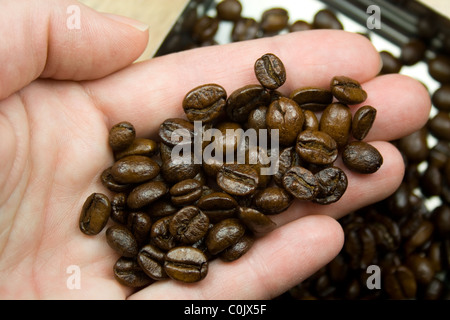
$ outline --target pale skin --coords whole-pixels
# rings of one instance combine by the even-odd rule
[[[0,298],[8,299],[269,299],[282,293],[303,280],[334,258],[343,245],[344,235],[337,219],[354,210],[385,198],[395,191],[402,179],[404,167],[400,153],[388,142],[411,133],[425,124],[431,105],[427,91],[418,81],[399,75],[376,77],[380,68],[379,55],[368,40],[361,36],[340,31],[311,31],[217,47],[200,48],[131,65],[146,48],[148,34],[144,27],[124,18],[105,16],[72,1],[50,1],[3,0],[0,16],[0,162]],[[282,58],[288,73],[288,80],[280,90],[286,94],[302,85],[326,87],[334,75],[346,75],[361,82],[369,97],[365,103],[378,108],[377,119],[366,140],[378,148],[385,161],[377,173],[370,175],[353,174],[347,170],[349,186],[345,195],[335,204],[323,206],[297,201],[285,212],[273,217],[278,226],[276,230],[258,240],[247,254],[235,262],[225,263],[218,260],[210,263],[208,276],[201,282],[188,285],[169,280],[160,282],[138,291],[120,285],[113,277],[112,267],[119,256],[106,244],[104,231],[96,236],[85,236],[77,227],[82,204],[92,192],[108,192],[99,182],[99,174],[114,161],[107,143],[108,130],[118,121],[131,121],[141,137],[154,137],[159,124],[166,118],[183,116],[181,101],[189,90],[201,84],[214,83],[222,85],[229,93],[243,85],[257,83],[252,68],[255,60],[269,51]],[[81,7],[82,24],[80,30],[68,30],[66,26],[66,7],[75,3]],[[80,267],[81,288],[72,290],[67,287],[67,268],[72,265]],[[358,106],[352,106],[353,113]]]

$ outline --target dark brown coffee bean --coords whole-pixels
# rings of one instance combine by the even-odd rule
[[[198,282],[206,277],[208,270],[208,265],[206,256],[201,250],[191,247],[176,247],[167,252],[164,265],[164,269],[168,276],[172,279],[188,283]]]
[[[187,117],[189,121],[195,121],[210,122],[221,116],[224,112],[226,102],[227,94],[225,90],[222,86],[215,84],[207,84],[195,88],[188,92],[185,97],[182,105]]]
[[[188,179],[179,182],[172,186],[169,191],[171,195],[171,200],[173,204],[178,205],[185,205],[192,204],[200,198],[202,194],[202,186],[200,182],[194,179]]]
[[[292,202],[292,198],[286,190],[282,188],[275,186],[271,186],[259,191],[254,195],[253,200],[253,204],[255,208],[265,214],[273,215],[278,214],[286,210],[290,206]]]
[[[383,157],[377,149],[371,145],[365,142],[361,141],[352,141],[344,148],[342,156],[344,164],[351,170],[359,173],[368,174],[376,172],[381,166],[383,162]]]
[[[213,192],[201,197],[197,203],[197,205],[209,218],[212,223],[215,223],[224,219],[230,218],[234,217],[238,208],[238,204],[234,198],[228,194],[221,192]]]
[[[184,244],[192,244],[203,238],[207,231],[209,226],[209,219],[198,207],[194,206],[186,206],[177,212],[172,218],[169,226],[169,230],[175,240]]]
[[[446,204],[441,204],[433,210],[432,214],[432,218],[434,223],[435,228],[438,234],[443,238],[450,238],[450,206]]]
[[[192,37],[200,43],[208,41],[213,39],[213,38],[217,32],[219,25],[219,19],[211,17],[205,15],[199,18],[194,24],[192,31]]]
[[[267,10],[263,12],[261,19],[261,28],[264,33],[271,34],[276,33],[284,29],[288,25],[289,15],[286,9],[280,8],[273,8]]]
[[[267,106],[261,106],[251,111],[247,120],[247,122],[245,126],[247,129],[254,129],[258,131],[260,129],[266,129],[267,127],[266,120],[266,116],[268,108]]]
[[[258,33],[259,29],[259,24],[255,19],[251,18],[242,18],[238,20],[237,20],[234,25],[232,31],[231,37],[233,42],[244,41],[253,39],[257,38]]]
[[[143,156],[129,156],[119,160],[115,162],[111,169],[111,174],[115,181],[122,184],[141,183],[152,179],[158,175],[160,170],[160,166],[155,161],[150,158]]]
[[[348,106],[340,103],[332,103],[324,110],[320,120],[319,130],[326,133],[332,137],[336,141],[338,148],[342,148],[348,142],[350,135],[352,123],[352,114]]]
[[[450,141],[450,117],[449,113],[444,111],[440,111],[434,116],[429,120],[428,125],[429,132],[438,139]]]
[[[313,26],[309,23],[305,21],[301,20],[296,20],[289,28],[289,32],[293,32],[304,31],[313,29]]]
[[[357,80],[344,76],[334,76],[330,84],[332,95],[338,99],[340,103],[352,105],[358,104],[364,102],[367,98],[367,94],[362,88],[360,84]]]
[[[151,203],[157,200],[163,196],[168,192],[168,187],[164,182],[160,181],[151,181],[140,185],[134,188],[130,193],[127,199],[128,206],[132,209],[139,209],[150,204]]]
[[[136,288],[144,287],[152,283],[152,279],[148,277],[139,265],[135,259],[124,257],[120,257],[116,262],[113,267],[114,277],[119,283],[125,286]]]
[[[123,184],[116,182],[111,173],[111,171],[112,167],[109,167],[102,172],[101,177],[101,181],[103,185],[104,186],[109,190],[115,192],[126,192],[130,190],[133,186],[132,184]]]
[[[106,195],[99,193],[93,193],[86,199],[83,205],[80,216],[79,223],[79,227],[82,232],[87,235],[95,235],[101,232],[106,225],[110,216],[111,210],[111,204],[109,199]]]
[[[234,154],[241,142],[243,130],[240,124],[235,122],[231,122],[225,121],[227,122],[222,122],[218,124],[215,128],[221,133],[216,136],[214,136],[211,143],[211,147],[215,150],[221,150],[223,155],[225,156],[228,154]]]
[[[366,105],[358,109],[353,117],[352,126],[352,134],[355,139],[359,140],[363,140],[367,135],[370,130],[371,129],[376,117],[377,110],[370,106]]]
[[[318,120],[316,115],[313,111],[309,110],[304,110],[305,121],[304,122],[302,131],[307,130],[309,130],[314,131],[319,130],[319,120]]]
[[[246,196],[251,194],[255,192],[259,182],[259,175],[257,171],[247,164],[224,164],[220,170],[217,175],[217,183],[222,190],[230,194],[238,196]]]
[[[314,174],[308,170],[302,167],[295,166],[287,170],[282,179],[284,188],[293,196],[298,199],[303,200],[313,200],[319,192],[319,187],[318,182]]]
[[[433,165],[428,165],[428,166],[420,178],[420,188],[424,195],[428,197],[438,196],[442,193],[443,187],[443,177],[441,171],[437,166]]]
[[[403,65],[402,62],[391,53],[387,51],[382,51],[381,50],[380,55],[382,62],[382,68],[380,72],[380,74],[386,74],[399,73]]]
[[[450,112],[450,84],[444,84],[432,94],[432,102],[435,107],[441,111],[443,111]]]
[[[247,233],[245,233],[236,243],[230,246],[224,250],[220,253],[220,258],[224,261],[230,262],[238,259],[248,252],[254,243],[255,239],[254,238],[251,234]]]
[[[350,267],[353,269],[366,269],[369,265],[373,263],[377,253],[376,249],[376,245],[375,238],[370,228],[366,227],[362,223],[354,222],[345,226],[344,229],[345,237],[344,250],[350,257]]]
[[[270,129],[274,129],[279,130],[279,144],[283,146],[287,146],[291,145],[295,142],[298,135],[302,130],[304,121],[304,116],[303,112],[297,104],[296,102],[288,98],[282,97],[281,98],[271,103],[267,112],[266,119],[267,127]]]
[[[156,154],[157,154],[158,150],[158,143],[153,140],[144,138],[136,138],[128,147],[120,151],[115,152],[114,155],[116,161],[120,159],[128,156],[137,155],[151,157]]]
[[[411,66],[417,63],[423,59],[424,58],[427,47],[425,43],[422,40],[418,39],[412,39],[404,45],[402,46],[401,51],[400,59],[404,65]]]
[[[223,220],[214,225],[209,231],[206,237],[206,244],[209,252],[214,255],[224,250],[230,246],[234,244],[243,236],[245,232],[245,228],[241,222],[237,219],[232,218]]]
[[[296,151],[304,161],[315,164],[322,165],[330,164],[334,162],[337,158],[338,154],[337,144],[335,140],[328,135],[327,133],[319,131],[313,131],[307,130],[300,133],[297,138]]]
[[[256,234],[264,234],[273,231],[277,226],[275,222],[274,222],[268,217],[266,215],[255,209],[247,207],[240,207],[238,211],[238,217],[240,221],[242,221],[249,230]]]
[[[333,11],[332,11],[328,9],[322,9],[317,12],[314,16],[313,21],[313,25],[315,29],[333,29],[342,30],[343,28],[342,24],[337,18]]]
[[[130,230],[126,227],[122,225],[116,225],[109,227],[106,231],[106,238],[108,245],[122,256],[127,257],[135,257],[138,252],[138,245],[136,240],[134,236]]]
[[[449,57],[445,55],[437,55],[436,57],[428,61],[428,70],[430,75],[436,80],[444,84],[450,82],[450,57]]]
[[[113,221],[122,224],[126,224],[128,219],[127,202],[127,195],[124,193],[117,193],[112,196],[111,201],[111,212],[110,216]]]
[[[323,110],[332,102],[333,98],[331,91],[322,88],[312,87],[303,87],[295,90],[291,93],[289,97],[296,102],[302,109],[306,110],[310,110],[314,112],[318,112]]]
[[[399,139],[397,146],[404,156],[412,163],[419,163],[427,159],[429,152],[427,136],[427,131],[425,127],[424,127],[406,136]]]
[[[417,289],[417,283],[415,279],[414,274],[406,266],[400,265],[402,266],[391,267],[387,270],[383,278],[383,284],[385,291],[391,299],[403,300],[406,299],[412,299],[416,297]]]
[[[126,148],[131,145],[136,136],[136,132],[134,127],[131,123],[127,122],[121,122],[111,127],[109,134],[109,144],[113,150],[113,151],[122,150]]]
[[[242,6],[239,0],[223,0],[217,4],[216,9],[218,18],[222,20],[231,21],[235,21],[239,20],[241,16]]]
[[[164,121],[160,126],[159,131],[159,137],[163,143],[169,146],[174,146],[180,143],[186,144],[190,144],[193,140],[194,134],[194,124],[184,119],[178,118],[169,118]]]
[[[286,80],[286,71],[284,65],[280,59],[275,55],[271,53],[268,53],[263,55],[263,56],[256,60],[254,67],[254,71],[257,79],[263,87],[273,90],[278,88],[284,84]]]
[[[433,223],[427,220],[423,220],[420,224],[415,230],[413,234],[407,239],[406,240],[403,246],[404,249],[406,254],[409,254],[427,242],[430,238],[433,233],[434,229]]]
[[[346,190],[348,185],[348,180],[346,175],[344,171],[337,167],[328,167],[318,172],[314,175],[317,181],[318,187],[318,192],[313,201],[317,203],[324,204],[329,204],[338,201],[342,197]]]
[[[279,156],[277,160],[277,166],[278,170],[275,174],[274,177],[274,181],[278,186],[282,186],[282,179],[286,171],[293,166],[297,166],[300,165],[300,160],[299,156],[295,150],[295,147],[287,147],[281,151]]]
[[[179,209],[180,208],[174,205],[173,205],[171,201],[170,201],[163,198],[158,200],[151,203],[148,207],[147,214],[152,218],[157,219],[175,214]]]
[[[170,232],[169,228],[172,216],[167,216],[155,221],[150,230],[150,235],[151,243],[155,245],[159,248],[163,250],[170,250],[176,246],[176,241]]]
[[[150,234],[150,231],[152,223],[150,216],[143,212],[130,212],[128,215],[127,224],[127,228],[131,231],[134,236],[139,247],[148,242]]]
[[[248,85],[234,91],[227,99],[226,112],[229,118],[233,121],[242,123],[246,121],[251,111],[255,109],[260,106],[264,106],[269,104],[270,99],[270,95],[268,91],[262,86],[258,85]]]
[[[422,285],[426,285],[430,283],[433,279],[435,275],[435,272],[431,261],[427,258],[418,254],[412,254],[407,257],[405,264],[414,275],[417,282]]]
[[[165,253],[155,246],[150,244],[148,244],[143,247],[140,250],[137,257],[137,261],[144,272],[151,278],[155,280],[160,280],[165,279],[168,277],[164,269]]]
[[[165,181],[172,184],[188,179],[192,179],[199,173],[201,169],[201,165],[194,162],[193,154],[191,154],[190,158],[191,159],[185,162],[183,159],[176,157],[167,161],[162,163],[161,169],[161,173]]]

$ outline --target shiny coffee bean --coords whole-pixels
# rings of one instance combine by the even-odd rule
[[[448,112],[440,111],[434,116],[429,120],[428,125],[429,132],[438,139],[450,141],[450,116]]]
[[[184,244],[192,244],[200,240],[206,233],[208,229],[209,225],[209,219],[198,207],[194,206],[186,206],[177,212],[172,218],[169,225],[169,230],[175,240]]]
[[[257,38],[257,37],[259,30],[259,24],[255,19],[251,18],[242,18],[238,20],[237,20],[234,25],[232,30],[231,37],[233,42],[244,41],[253,39]]]
[[[172,234],[171,234],[169,229],[172,216],[167,216],[155,221],[150,230],[150,235],[151,243],[155,245],[159,248],[163,250],[170,250],[176,246],[176,241]]]
[[[222,190],[232,195],[239,196],[246,196],[251,194],[255,192],[259,182],[259,175],[257,171],[248,164],[224,164],[220,170],[217,175],[217,183]]]
[[[188,179],[193,179],[201,170],[201,164],[195,164],[194,159],[192,153],[189,160],[185,162],[177,157],[164,162],[161,167],[161,173],[165,181],[172,184]]]
[[[309,130],[314,131],[319,130],[319,121],[316,115],[313,111],[309,110],[304,110],[305,121],[304,122],[302,131],[307,130]]]
[[[319,130],[326,133],[336,141],[338,148],[342,148],[348,142],[350,135],[352,123],[352,114],[348,106],[340,103],[332,103],[324,110],[320,120]]]
[[[420,179],[420,188],[424,195],[428,197],[434,196],[438,196],[442,193],[443,187],[443,176],[440,169],[437,166],[429,164],[425,171],[423,173]]]
[[[278,171],[275,173],[274,178],[275,183],[279,186],[282,186],[282,179],[286,171],[293,166],[299,166],[300,164],[300,159],[298,154],[295,150],[295,147],[287,147],[281,151],[279,156],[277,160],[277,163]]]
[[[201,197],[197,203],[197,205],[209,218],[212,223],[216,223],[224,219],[230,218],[234,217],[237,211],[238,207],[238,203],[233,197],[226,193],[220,192],[213,192]]]
[[[245,233],[236,243],[230,246],[224,250],[220,253],[220,258],[224,261],[230,262],[238,259],[241,257],[250,250],[255,241],[254,237],[250,234],[249,233]]]
[[[298,135],[302,130],[304,121],[304,116],[303,112],[297,104],[296,102],[289,98],[281,97],[281,98],[271,103],[266,115],[266,121],[268,129],[274,129],[279,131],[279,144],[283,146],[287,146],[291,145],[295,142]]]
[[[131,123],[127,122],[121,122],[111,127],[109,134],[109,144],[113,150],[113,151],[122,150],[126,148],[131,145],[136,136],[136,132],[134,127]]]
[[[127,195],[124,193],[117,193],[112,196],[111,201],[111,211],[110,218],[115,222],[122,224],[126,224],[128,220],[127,201]]]
[[[151,203],[148,207],[147,214],[152,218],[157,219],[175,214],[179,209],[180,208],[174,205],[173,205],[171,201],[167,199],[167,200],[163,198],[160,199],[155,201]]]
[[[139,185],[132,190],[128,196],[127,201],[128,207],[132,209],[139,209],[146,206],[162,197],[168,192],[168,188],[166,184],[162,181],[152,181]]]
[[[352,126],[352,134],[355,139],[359,140],[363,140],[367,135],[370,130],[371,129],[376,117],[377,110],[370,106],[366,105],[358,109],[353,117]]]
[[[338,201],[342,197],[346,190],[348,185],[348,180],[346,175],[344,171],[337,167],[328,167],[318,172],[314,175],[316,179],[318,187],[318,192],[313,201],[317,203],[324,204],[329,204]]]
[[[162,122],[159,129],[158,135],[162,142],[169,146],[174,146],[180,143],[189,143],[193,141],[194,133],[194,127],[193,123],[184,119],[180,118],[169,118]]]
[[[136,288],[144,287],[152,283],[152,279],[146,275],[146,274],[135,259],[124,257],[120,257],[116,262],[113,267],[114,277],[119,283],[125,286]]]
[[[258,85],[248,85],[233,91],[227,100],[226,111],[229,118],[233,121],[242,123],[246,121],[251,111],[255,109],[260,106],[268,105],[270,99],[270,95],[268,91],[262,86]]]
[[[171,195],[171,200],[173,204],[181,206],[191,204],[198,200],[202,194],[202,184],[198,181],[194,179],[188,179],[179,182],[172,186],[169,191]]]
[[[313,25],[315,29],[331,29],[342,30],[343,28],[342,24],[331,10],[327,9],[322,9],[317,12],[314,16],[313,21]]]
[[[387,270],[383,278],[383,284],[385,292],[388,294],[389,298],[398,300],[411,299],[415,298],[417,291],[417,283],[415,279],[414,274],[406,266],[400,265],[402,266],[391,267]]]
[[[273,34],[278,32],[284,29],[288,25],[289,15],[286,9],[280,8],[273,8],[267,10],[263,12],[261,19],[260,26],[264,33],[269,34]]]
[[[362,88],[360,84],[357,80],[344,76],[334,76],[330,84],[332,95],[342,103],[351,105],[358,104],[364,102],[367,98],[367,94]]]
[[[111,204],[109,199],[106,195],[99,193],[93,193],[86,199],[83,205],[80,216],[79,221],[79,227],[82,232],[87,235],[95,235],[101,232],[106,225],[110,216],[111,210]]]
[[[128,147],[122,150],[115,152],[114,155],[116,161],[122,158],[129,156],[137,155],[151,157],[158,153],[158,143],[153,140],[144,138],[136,138]]]
[[[240,207],[237,216],[242,223],[250,230],[255,234],[264,234],[272,231],[277,227],[276,223],[272,221],[269,217],[257,210],[253,208],[245,207]]]
[[[449,83],[450,81],[450,59],[448,56],[444,55],[437,55],[436,57],[428,61],[428,70],[430,75],[436,80],[442,83],[442,84]]]
[[[129,156],[119,160],[115,162],[111,169],[111,174],[114,180],[122,184],[141,183],[152,179],[158,175],[160,170],[160,167],[157,162],[156,162],[150,158],[143,156]]]
[[[318,112],[323,110],[332,102],[333,98],[331,91],[322,88],[312,87],[303,87],[293,91],[289,97],[296,102],[302,109],[306,110],[310,110],[314,112]]]
[[[112,166],[103,171],[101,175],[101,179],[102,185],[108,189],[109,190],[115,192],[126,192],[130,190],[133,186],[132,184],[122,184],[116,181],[113,177],[111,173]]]
[[[234,218],[230,218],[221,221],[214,225],[209,231],[206,237],[206,244],[209,252],[214,255],[219,253],[235,243],[244,235],[245,231],[245,227],[239,220]]]
[[[191,247],[186,247],[182,246],[171,249],[166,255],[165,258],[164,269],[167,275],[172,279],[188,283],[198,282],[206,277],[208,270],[208,265],[206,256],[201,250]]]
[[[296,147],[296,152],[300,155],[301,159],[305,161],[313,164],[324,165],[333,163],[337,159],[338,153],[337,145],[336,141],[327,134],[327,133],[319,131],[313,131],[307,130],[300,133],[297,138]]]
[[[148,242],[151,227],[152,223],[150,216],[143,212],[129,212],[127,219],[127,228],[131,231],[134,236],[139,247],[144,244]]]
[[[168,277],[164,269],[165,253],[157,247],[150,244],[148,244],[143,247],[140,250],[137,257],[137,261],[139,265],[146,274],[151,278],[155,280],[160,280],[165,279]]]
[[[318,182],[314,174],[308,170],[302,167],[298,166],[294,166],[287,170],[282,179],[283,185],[286,190],[293,196],[297,199],[304,200],[313,200],[319,192],[319,187]]]
[[[432,217],[436,230],[440,237],[445,238],[450,238],[450,206],[446,204],[441,204],[433,210],[432,215]]]
[[[193,121],[211,122],[221,116],[224,112],[226,102],[227,94],[225,90],[222,86],[215,84],[207,84],[195,88],[188,92],[185,97],[182,105],[188,120]]]
[[[122,225],[116,225],[109,227],[106,231],[106,238],[108,245],[122,256],[127,257],[135,257],[138,252],[138,244],[132,232],[126,227]]]
[[[344,149],[342,155],[343,161],[347,168],[351,170],[359,173],[368,174],[376,172],[381,166],[383,162],[383,158],[379,151],[374,147],[366,142],[358,141],[353,141],[348,144]]]
[[[432,95],[432,102],[435,107],[441,111],[443,111],[450,112],[450,84],[443,84],[442,86],[435,91]]]
[[[258,131],[260,129],[266,129],[267,127],[266,120],[266,116],[268,108],[267,106],[261,106],[251,111],[248,117],[247,122],[245,126],[248,129],[254,129]]]
[[[280,187],[273,186],[260,190],[254,195],[253,200],[253,204],[255,208],[265,214],[273,215],[278,214],[286,210],[290,206],[292,202],[292,198],[286,190]]]
[[[380,55],[383,65],[380,74],[386,74],[399,73],[403,65],[401,61],[391,53],[387,51],[382,51],[381,50]]]
[[[278,88],[284,84],[286,80],[286,71],[284,65],[280,59],[275,55],[271,53],[268,53],[263,55],[263,56],[256,60],[254,67],[254,71],[257,79],[263,87],[273,90]]]
[[[237,21],[241,16],[242,6],[239,0],[223,0],[217,4],[216,9],[218,18],[222,20],[229,21]]]

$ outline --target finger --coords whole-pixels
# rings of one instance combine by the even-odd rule
[[[67,0],[52,0],[44,1],[22,0],[4,0],[2,4],[2,9],[0,13],[0,37],[2,41],[0,48],[0,99],[4,98],[40,76],[46,78],[79,80],[99,78],[118,70],[131,63],[138,58],[145,48],[148,38],[148,33],[142,25],[129,19],[113,17],[101,14],[75,1]]]
[[[313,86],[328,87],[332,77],[338,74],[344,74],[364,82],[372,78],[380,71],[380,56],[368,39],[362,36],[341,31],[330,31],[316,30],[250,41],[190,50],[157,58],[135,65],[107,78],[98,81],[86,83],[86,87],[90,95],[109,119],[110,125],[125,120],[133,122],[141,133],[145,135],[153,132],[166,118],[183,116],[182,101],[186,93],[196,86],[208,83],[216,83],[223,86],[228,94],[245,85],[258,83],[253,68],[256,59],[269,52],[276,54],[283,62],[287,71],[287,81],[279,90],[286,94],[301,86]]]
[[[224,262],[217,260],[210,263],[208,274],[202,281],[192,284],[184,284],[170,280],[157,283],[146,288],[129,297],[133,299],[234,299],[242,300],[249,299],[270,299],[279,295],[308,277],[335,257],[342,247],[344,238],[342,229],[337,221],[326,216],[309,216],[287,224],[258,239],[247,253],[239,259],[233,262]]]

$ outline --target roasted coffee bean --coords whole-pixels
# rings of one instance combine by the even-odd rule
[[[126,224],[128,220],[127,201],[127,195],[124,193],[117,193],[112,196],[110,203],[111,201],[111,211],[110,218],[115,222],[122,224]]]
[[[284,65],[280,59],[275,55],[271,53],[268,53],[263,55],[263,56],[256,60],[254,67],[254,71],[257,79],[263,87],[273,90],[278,88],[284,84],[286,80],[286,71]]]
[[[99,193],[93,193],[86,199],[83,205],[80,216],[79,223],[79,227],[82,232],[87,235],[95,235],[101,232],[106,225],[109,219],[111,211],[111,204],[109,199],[106,195]]]
[[[132,232],[126,227],[122,225],[113,225],[106,230],[106,238],[108,245],[122,256],[127,257],[135,257],[138,252],[138,244]]]
[[[282,179],[283,185],[286,190],[293,196],[298,199],[303,200],[313,200],[319,192],[319,187],[318,182],[314,174],[308,170],[302,167],[298,166],[294,166],[287,170]]]
[[[282,30],[288,25],[289,15],[285,9],[281,8],[272,8],[264,11],[262,16],[260,25],[263,32],[269,34],[273,34],[278,32]]]
[[[264,234],[268,233],[272,231],[277,227],[276,223],[272,221],[269,217],[257,210],[253,208],[245,207],[240,207],[238,211],[238,215],[237,216],[242,223],[250,230],[255,234]]]
[[[427,136],[427,131],[425,127],[424,127],[410,134],[399,139],[397,146],[402,153],[407,158],[409,162],[419,163],[427,159],[429,152]]]
[[[180,208],[174,205],[173,205],[171,201],[170,201],[163,198],[158,200],[151,203],[148,207],[147,214],[152,218],[157,219],[175,214],[179,209]]]
[[[313,25],[315,29],[333,29],[342,30],[343,28],[342,24],[338,19],[334,13],[334,12],[328,9],[322,9],[317,12],[314,16],[313,21]]]
[[[377,111],[376,109],[368,105],[367,105],[358,109],[353,117],[352,126],[352,134],[354,138],[358,140],[362,140],[366,137],[372,126],[375,120]]]
[[[381,51],[380,54],[381,59],[383,65],[380,74],[386,74],[399,73],[403,65],[401,61],[391,53],[387,51]]]
[[[445,286],[444,282],[439,279],[435,277],[431,281],[426,287],[424,291],[423,298],[425,300],[437,300],[442,299],[443,295],[445,291]]]
[[[428,63],[428,70],[430,75],[436,80],[442,83],[442,84],[449,83],[450,81],[450,59],[448,56],[444,55],[438,55],[434,58],[429,60]]]
[[[353,141],[348,144],[344,149],[342,155],[343,161],[347,168],[359,173],[368,174],[376,172],[381,166],[383,162],[383,158],[379,151],[374,147],[366,142],[360,141]]]
[[[404,65],[411,66],[417,63],[423,59],[427,48],[425,43],[422,40],[418,39],[412,39],[404,45],[402,46],[401,50],[400,59]]]
[[[120,284],[130,287],[137,288],[144,287],[152,283],[152,279],[147,276],[138,263],[135,259],[124,257],[120,257],[116,262],[113,267],[114,277]]]
[[[198,200],[202,194],[202,184],[198,181],[194,179],[188,179],[179,182],[172,186],[169,191],[171,195],[171,200],[173,204],[183,206],[181,205],[186,205],[191,204]]]
[[[217,4],[216,9],[218,18],[222,20],[231,21],[237,21],[241,16],[242,6],[239,0],[223,0]]]
[[[302,130],[304,121],[304,116],[303,112],[297,104],[296,102],[289,98],[281,97],[281,98],[271,103],[267,112],[266,119],[267,127],[272,130],[273,129],[278,130],[279,134],[279,144],[283,146],[287,146],[291,145],[295,142],[298,135]]]
[[[127,228],[131,231],[134,236],[139,247],[148,242],[150,234],[150,231],[152,223],[150,216],[143,212],[130,212],[128,215],[127,224]]]
[[[432,219],[437,232],[442,238],[450,238],[450,206],[446,204],[441,204],[433,210],[432,215]]]
[[[207,84],[195,88],[188,92],[185,97],[182,105],[187,117],[190,121],[195,121],[210,122],[221,116],[224,112],[226,102],[227,94],[225,90],[222,86],[215,84]]]
[[[125,157],[130,156],[137,155],[151,157],[158,153],[158,143],[153,140],[144,138],[136,138],[128,147],[122,150],[115,152],[114,155],[116,161]]]
[[[115,192],[125,192],[129,191],[132,187],[132,184],[123,184],[116,182],[111,173],[111,171],[112,167],[109,167],[102,172],[101,177],[101,181],[103,185],[104,186],[109,190]]]
[[[247,122],[245,126],[247,129],[254,129],[258,131],[260,129],[267,129],[266,118],[266,116],[268,108],[267,106],[261,106],[251,111],[247,120]]]
[[[425,285],[429,284],[433,280],[435,273],[433,266],[430,260],[425,257],[418,254],[412,254],[407,257],[406,261],[406,265],[409,269],[413,273],[418,284]]]
[[[313,111],[309,110],[304,110],[303,115],[304,113],[305,120],[304,122],[302,131],[306,130],[310,130],[313,131],[319,130],[319,120],[318,120],[316,115]]]
[[[111,127],[109,134],[109,144],[113,150],[113,151],[122,150],[126,148],[131,145],[136,136],[136,132],[134,127],[131,123],[127,122],[121,122]]]
[[[351,105],[358,104],[364,102],[367,98],[367,94],[362,88],[360,84],[357,80],[344,76],[337,76],[332,79],[330,86],[332,94],[337,99],[342,103]]]
[[[423,220],[420,224],[415,230],[413,234],[407,239],[406,240],[403,246],[404,250],[406,254],[409,254],[413,252],[419,247],[426,243],[430,238],[434,230],[434,226],[433,226],[432,222],[431,222],[427,220]]]
[[[345,236],[344,249],[346,253],[350,256],[350,267],[353,269],[365,269],[374,262],[376,255],[376,245],[375,238],[370,228],[369,228],[362,223],[354,222],[344,227]]]
[[[265,214],[273,215],[278,214],[286,210],[290,206],[292,202],[292,198],[286,190],[280,187],[275,186],[271,186],[258,191],[253,198],[253,203],[254,207]]]
[[[198,19],[194,24],[192,31],[192,37],[200,43],[208,41],[213,39],[213,38],[217,32],[219,25],[219,19],[207,16],[203,16]]]
[[[247,164],[224,164],[220,170],[217,175],[217,183],[222,190],[232,195],[239,196],[246,196],[251,194],[255,192],[257,187],[259,183],[259,175],[257,171]]]
[[[270,160],[267,151],[263,148],[259,146],[249,146],[245,153],[245,163],[248,164],[257,171],[259,183],[258,184],[258,188],[263,188],[267,186],[270,182],[273,175],[275,169],[270,167]]]
[[[450,84],[444,84],[432,94],[432,102],[435,107],[441,111],[443,111],[450,112]]]
[[[148,244],[143,247],[140,250],[137,257],[137,261],[144,272],[151,278],[155,280],[160,280],[165,279],[168,277],[164,269],[165,253],[155,246],[150,244]]]
[[[172,279],[188,283],[198,282],[206,277],[208,270],[208,265],[206,256],[201,250],[191,247],[180,246],[172,249],[166,254],[165,258],[164,269],[167,275]]]
[[[417,283],[415,279],[414,274],[405,266],[401,265],[388,268],[385,273],[383,279],[383,286],[385,291],[391,299],[403,300],[406,299],[411,299],[415,298],[417,291]]]
[[[282,186],[282,179],[286,171],[293,166],[297,166],[300,165],[300,159],[298,154],[295,150],[295,147],[287,147],[282,150],[277,160],[277,166],[278,170],[274,175],[274,179],[275,183],[279,186]]]
[[[309,23],[305,21],[301,20],[296,20],[289,28],[289,32],[293,32],[304,31],[313,29],[313,26]]]
[[[206,233],[208,229],[209,225],[209,219],[198,207],[194,206],[186,206],[177,212],[172,218],[169,226],[169,230],[175,240],[184,244],[192,244],[200,240]]]
[[[169,146],[174,146],[180,143],[186,144],[190,144],[193,140],[194,134],[194,127],[193,123],[188,121],[181,118],[171,118],[164,121],[160,126],[158,134],[162,142]]]
[[[169,228],[172,216],[168,216],[160,219],[154,222],[152,226],[150,231],[150,235],[151,243],[155,245],[159,248],[163,250],[170,250],[176,246],[176,240],[170,232]]]
[[[216,128],[220,134],[214,136],[211,143],[211,147],[216,152],[220,149],[225,157],[228,154],[234,154],[241,142],[243,132],[242,127],[239,123],[234,122],[230,122],[222,122],[217,124]]]
[[[250,250],[255,240],[253,236],[249,233],[245,233],[236,243],[228,247],[220,253],[220,258],[225,261],[229,262],[237,260]]]
[[[421,190],[425,196],[429,197],[434,196],[438,196],[442,193],[443,187],[443,178],[442,174],[440,170],[437,166],[433,165],[428,165],[427,169],[423,173],[420,179],[420,186]]]
[[[289,97],[296,102],[302,109],[311,111],[316,112],[324,110],[332,102],[333,98],[331,91],[322,88],[312,87],[303,87],[295,90],[291,93]]]
[[[348,106],[340,103],[332,103],[324,110],[320,120],[319,130],[326,133],[336,141],[338,148],[341,148],[346,145],[349,139],[351,130],[352,122],[352,114]]]
[[[314,175],[317,181],[318,188],[318,192],[313,201],[317,203],[324,204],[329,204],[338,201],[342,197],[346,190],[348,185],[348,180],[346,175],[344,171],[337,167],[328,167],[318,172]]]
[[[245,233],[245,227],[239,220],[234,218],[230,218],[221,221],[214,225],[209,231],[206,237],[206,243],[208,250],[211,254],[217,254],[230,246],[235,244]]]
[[[450,116],[448,112],[440,111],[433,117],[429,120],[428,125],[429,132],[438,139],[450,141]]]
[[[192,179],[199,173],[201,169],[201,165],[194,162],[193,154],[190,154],[189,160],[185,161],[181,158],[176,157],[167,161],[162,164],[161,169],[161,173],[165,181],[172,184],[188,179]]]
[[[257,38],[258,33],[259,29],[259,24],[255,19],[251,18],[242,18],[238,20],[237,20],[234,25],[232,30],[231,37],[233,42],[244,41],[253,39]]]
[[[338,155],[337,143],[334,139],[330,137],[327,133],[319,131],[315,131],[305,130],[298,135],[296,145],[296,151],[304,161],[314,164],[323,165],[331,164],[337,159]]]
[[[168,188],[166,184],[162,181],[151,181],[146,183],[139,185],[132,190],[129,195],[127,199],[127,203],[129,208],[134,209],[139,209],[150,204],[151,203],[157,200],[163,196],[168,192]]]
[[[221,221],[221,220],[234,217],[238,208],[238,203],[233,197],[226,193],[220,192],[213,192],[201,197],[197,203],[197,206],[208,216],[210,221],[214,223]]]
[[[114,180],[119,183],[124,184],[141,183],[152,179],[158,175],[160,170],[160,166],[155,161],[150,158],[143,156],[129,156],[119,160],[115,162],[111,169],[111,174]]]
[[[233,121],[242,123],[246,121],[251,111],[255,109],[260,106],[268,105],[270,99],[270,95],[268,91],[262,86],[258,85],[248,85],[234,91],[227,99],[226,112],[229,118]]]
[[[394,220],[389,217],[385,215],[379,214],[375,211],[376,212],[370,212],[366,220],[369,222],[368,226],[371,230],[375,238],[377,246],[385,249],[390,251],[394,251],[398,249],[401,241],[401,235],[399,226]]]

